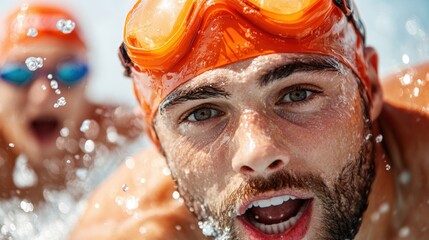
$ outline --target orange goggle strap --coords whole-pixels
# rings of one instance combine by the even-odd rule
[[[159,67],[149,68],[139,62],[140,58],[134,58],[132,47],[126,43],[122,47],[122,58],[124,66],[133,66],[127,70],[133,77],[135,93],[143,109],[148,127],[149,134],[155,144],[159,144],[151,122],[162,100],[175,89],[182,84],[205,71],[253,57],[274,53],[310,53],[330,56],[339,60],[351,69],[361,80],[368,93],[370,85],[369,79],[366,73],[366,65],[364,59],[364,37],[354,21],[348,21],[354,17],[352,13],[347,14],[344,10],[337,7],[332,7],[326,12],[322,23],[305,36],[300,38],[284,37],[270,33],[256,25],[242,15],[236,13],[234,9],[212,7],[199,16],[202,20],[191,39],[185,46],[174,46],[179,49],[186,49],[186,53],[178,59],[174,59],[175,64],[166,68]],[[345,5],[348,1],[340,1]]]
[[[44,37],[51,37],[63,39],[65,41],[72,41],[77,43],[86,48],[86,44],[80,34],[78,25],[75,18],[67,11],[61,8],[50,5],[46,5],[41,3],[36,4],[28,3],[29,4],[24,4],[19,8],[11,13],[5,20],[0,31],[0,52],[3,52],[10,48],[15,44],[25,41],[29,41]],[[76,23],[75,28],[71,33],[66,34],[57,29],[57,22],[62,19],[67,20],[71,20]],[[28,31],[32,28],[36,29],[38,33],[36,37],[27,36]]]

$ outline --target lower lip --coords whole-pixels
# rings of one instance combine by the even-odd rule
[[[312,210],[313,205],[311,200],[311,202],[307,203],[303,214],[293,227],[284,233],[271,235],[268,235],[259,230],[252,225],[241,217],[238,218],[240,223],[243,225],[245,232],[250,240],[266,240],[283,239],[296,240],[303,239],[309,227],[311,218]]]

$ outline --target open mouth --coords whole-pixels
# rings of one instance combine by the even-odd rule
[[[44,143],[45,143],[53,139],[55,139],[58,134],[58,132],[60,124],[58,119],[54,117],[49,116],[45,116],[43,117],[38,117],[30,121],[30,130],[39,142]]]
[[[300,239],[304,236],[309,224],[311,211],[310,206],[313,199],[306,199],[288,195],[284,195],[262,200],[252,201],[247,207],[244,213],[239,217],[246,224],[246,229],[254,233],[250,235],[259,235],[262,239],[264,235],[288,237],[288,239]]]

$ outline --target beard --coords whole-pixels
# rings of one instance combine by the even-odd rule
[[[179,190],[189,210],[195,214],[199,221],[199,225],[204,235],[218,240],[239,239],[243,234],[236,226],[234,217],[237,216],[236,204],[250,196],[255,196],[263,193],[288,189],[297,189],[311,192],[320,200],[322,207],[322,216],[318,217],[322,221],[321,229],[318,229],[316,239],[353,239],[357,233],[361,224],[362,217],[368,206],[368,198],[375,175],[375,145],[374,138],[370,140],[364,140],[360,147],[358,155],[351,158],[341,169],[335,179],[331,188],[327,185],[322,177],[312,174],[297,174],[286,170],[277,172],[267,178],[253,178],[243,182],[234,190],[230,191],[226,198],[213,204],[209,204],[202,196],[195,196],[180,184],[180,180],[173,175]],[[366,123],[363,131],[366,135],[371,133],[371,124]]]

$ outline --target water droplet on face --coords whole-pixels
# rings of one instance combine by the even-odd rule
[[[399,237],[401,238],[405,238],[409,236],[410,232],[410,231],[409,227],[405,226],[406,227],[402,227],[399,232]]]
[[[83,121],[80,128],[80,131],[84,133],[88,131],[89,129],[89,125],[90,127],[91,120],[86,119],[86,120]]]
[[[178,199],[180,198],[180,193],[178,191],[174,191],[172,195],[173,199],[177,200]]]
[[[179,231],[183,228],[179,225],[176,225],[175,228],[178,232]]]
[[[67,102],[66,101],[64,97],[60,97],[54,105],[54,108],[58,108],[66,105]]]
[[[370,140],[372,138],[372,134],[368,134],[365,138],[366,141]]]
[[[61,90],[60,89],[56,89],[55,92],[57,95],[61,94]]]
[[[34,71],[38,69],[43,67],[43,59],[39,57],[28,57],[25,61],[25,63],[27,67],[30,71]]]
[[[383,139],[383,138],[382,134],[379,134],[376,138],[376,143],[381,143]]]
[[[32,37],[36,37],[38,34],[38,30],[35,28],[29,28],[27,32],[27,36]]]
[[[123,184],[122,187],[123,192],[127,192],[129,188],[127,184]]]
[[[50,80],[54,79],[53,78],[53,75],[52,74],[48,74],[47,78]]]
[[[58,82],[56,80],[52,80],[50,83],[50,87],[55,90],[56,89],[58,89]]]
[[[98,209],[100,208],[100,204],[99,203],[95,203],[94,206],[97,210]]]
[[[46,85],[43,84],[41,87],[41,88],[44,92],[47,88]]]
[[[14,143],[9,143],[9,147],[12,148],[16,147],[15,146]]]
[[[74,30],[75,26],[75,22],[74,22],[71,20],[60,19],[59,21],[58,19],[56,26],[58,30],[65,34],[69,34],[70,33]]]
[[[404,184],[405,185],[409,183],[411,179],[411,175],[409,171],[405,171],[401,172],[399,177],[401,184]]]
[[[388,212],[390,208],[390,207],[388,203],[384,203],[380,206],[379,211],[382,215],[383,214]]]
[[[389,171],[391,168],[392,167],[388,164],[385,165],[387,166],[385,166],[387,171]]]

